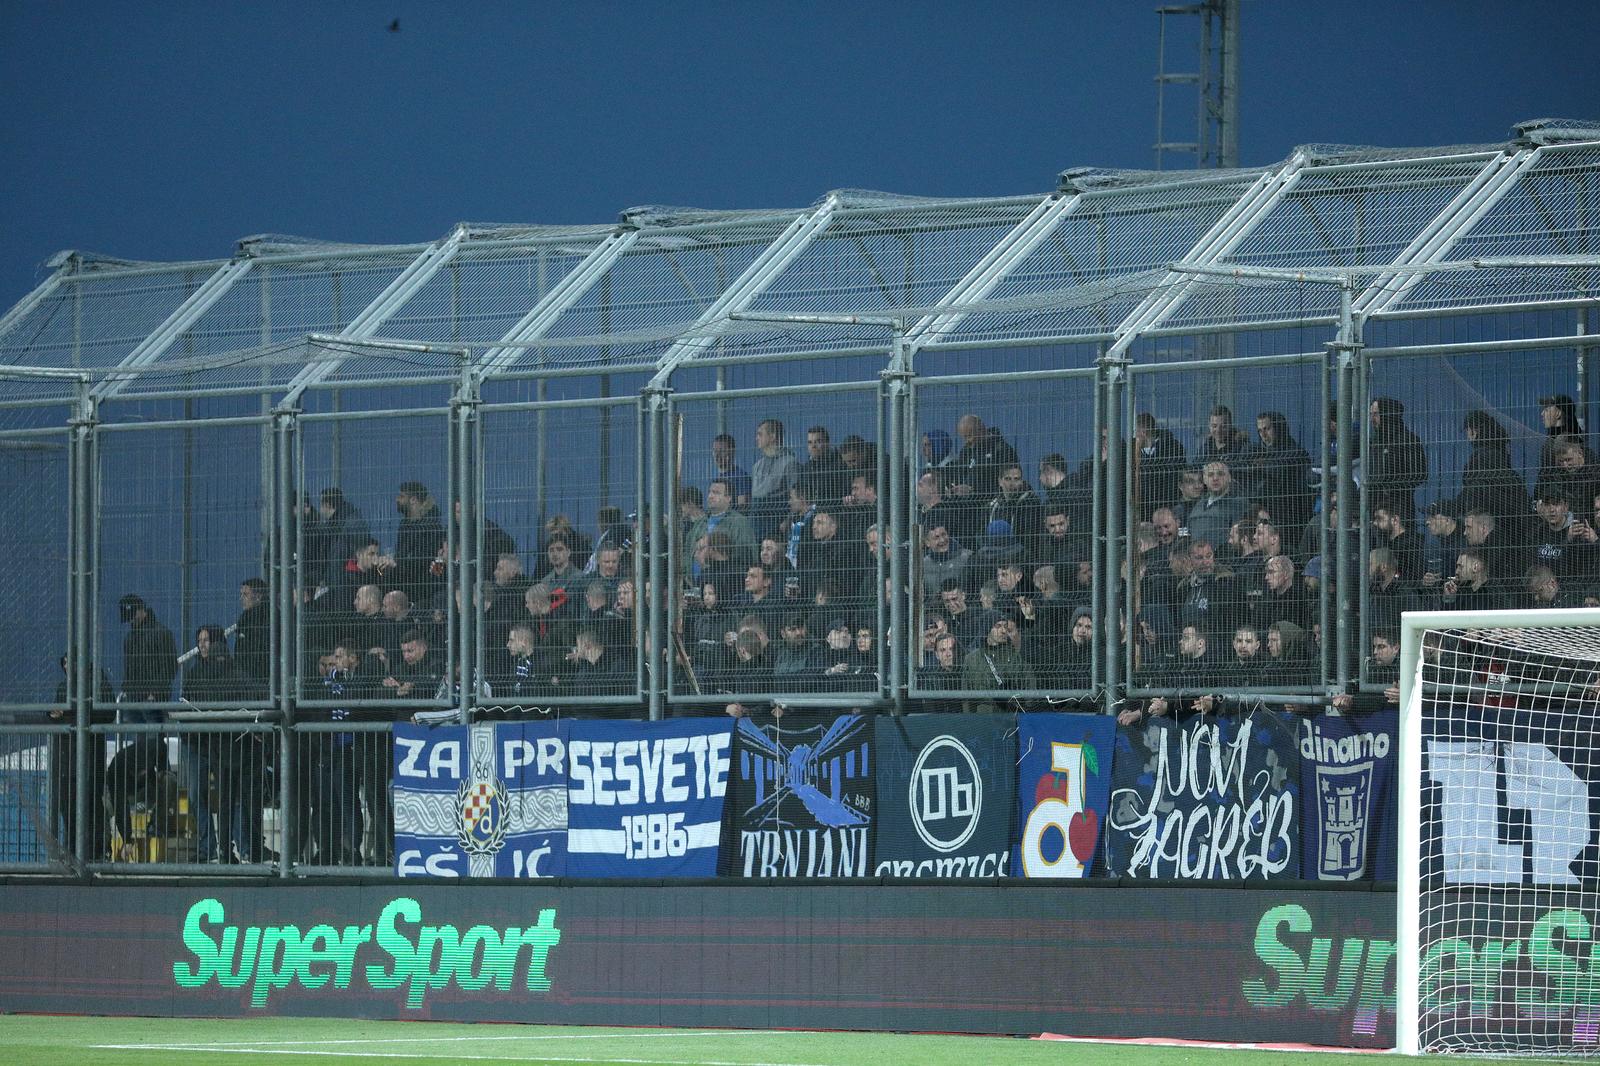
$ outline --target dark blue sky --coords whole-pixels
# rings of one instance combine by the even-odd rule
[[[1046,191],[1067,165],[1151,166],[1157,29],[1154,1],[843,3],[378,3],[92,3],[0,1],[0,307],[9,306],[37,282],[41,260],[66,247],[144,259],[227,257],[238,237],[266,231],[385,244],[432,240],[456,222],[608,222],[626,207],[649,202],[721,207],[806,205],[833,187],[861,187],[920,194],[978,195]],[[1467,0],[1243,0],[1240,150],[1245,164],[1271,163],[1305,141],[1407,145],[1499,140],[1518,119],[1600,116],[1600,4],[1590,0],[1501,3]]]

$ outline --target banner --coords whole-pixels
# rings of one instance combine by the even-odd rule
[[[904,717],[881,716],[876,719],[876,813],[875,873],[883,877],[1008,877],[1015,779],[1015,752],[1009,736],[1015,722],[1014,716],[915,715]]]
[[[735,795],[740,875],[747,877],[860,877],[872,873],[870,852],[874,788],[871,773],[871,724],[865,716],[845,715],[823,721],[791,714],[761,726],[746,718],[739,719]]]
[[[1245,717],[1194,715],[1180,724],[1164,717],[1118,728],[1107,839],[1108,872],[1114,876],[1166,879],[1269,880],[1300,878],[1300,756],[1295,715],[1259,710]]]
[[[717,872],[722,820],[732,744],[732,721],[713,719],[682,719],[658,722],[571,721],[568,725],[568,876],[579,878],[713,877]]]
[[[1116,740],[1116,722],[1108,715],[1063,713],[1028,713],[1018,716],[1016,775],[1019,837],[1014,863],[1018,875],[1031,878],[1081,878],[1104,872],[1101,840],[1110,798],[1112,755]]]
[[[566,871],[566,761],[565,726],[554,721],[433,727],[396,723],[393,807],[398,876],[473,877],[561,877]]]
[[[1354,718],[1332,712],[1301,720],[1302,877],[1311,881],[1395,880],[1397,794],[1393,788],[1398,732],[1398,709],[1388,708]]]

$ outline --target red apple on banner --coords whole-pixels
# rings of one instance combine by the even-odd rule
[[[1085,809],[1072,816],[1068,829],[1068,843],[1074,857],[1085,867],[1089,866],[1098,841],[1098,816],[1093,809]]]
[[[1049,772],[1040,777],[1036,783],[1034,803],[1036,807],[1046,799],[1055,798],[1066,802],[1070,802],[1070,783],[1067,773]]]

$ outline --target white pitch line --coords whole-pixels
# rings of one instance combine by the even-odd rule
[[[549,1056],[539,1055],[538,1062],[617,1064],[621,1066],[832,1066],[824,1063],[791,1063],[686,1059]],[[348,1056],[351,1052],[328,1050],[299,1050],[288,1048],[248,1047],[219,1047],[203,1045],[161,1044],[89,1045],[94,1050],[156,1050],[244,1054],[324,1056]],[[363,1057],[412,1060],[463,1059],[504,1062],[515,1061],[499,1056],[464,1054],[412,1054],[401,1052],[367,1052]]]
[[[195,1049],[211,1048],[283,1046],[407,1043],[416,1044],[471,1042],[575,1040],[708,1037],[781,1036],[816,1036],[825,1034],[813,1031],[760,1030],[654,1031],[623,1031],[607,1033],[561,1034],[526,1034],[447,1036],[421,1036],[386,1038],[348,1038],[317,1040],[271,1040],[208,1042],[189,1042],[171,1046]],[[108,1048],[116,1048],[122,1045],[101,1045]]]

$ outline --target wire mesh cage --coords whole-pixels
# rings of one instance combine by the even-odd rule
[[[821,700],[877,695],[883,682],[889,650],[884,603],[885,464],[882,407],[876,385],[815,386],[798,392],[747,390],[679,395],[672,403],[670,591],[673,699],[687,705],[748,700]]]
[[[919,379],[915,386],[915,474],[910,593],[914,616],[908,638],[913,693],[953,706],[992,707],[1013,692],[1056,692],[1078,697],[1073,706],[1088,706],[1088,693],[1099,686],[1100,606],[1096,598],[1096,521],[1102,511],[1095,454],[1096,381],[1093,371]]]
[[[497,705],[572,709],[610,704],[623,714],[637,711],[641,681],[640,567],[646,560],[639,524],[641,476],[638,402],[631,399],[489,407],[483,410],[483,509],[479,547],[482,575],[477,619],[483,676]]]

